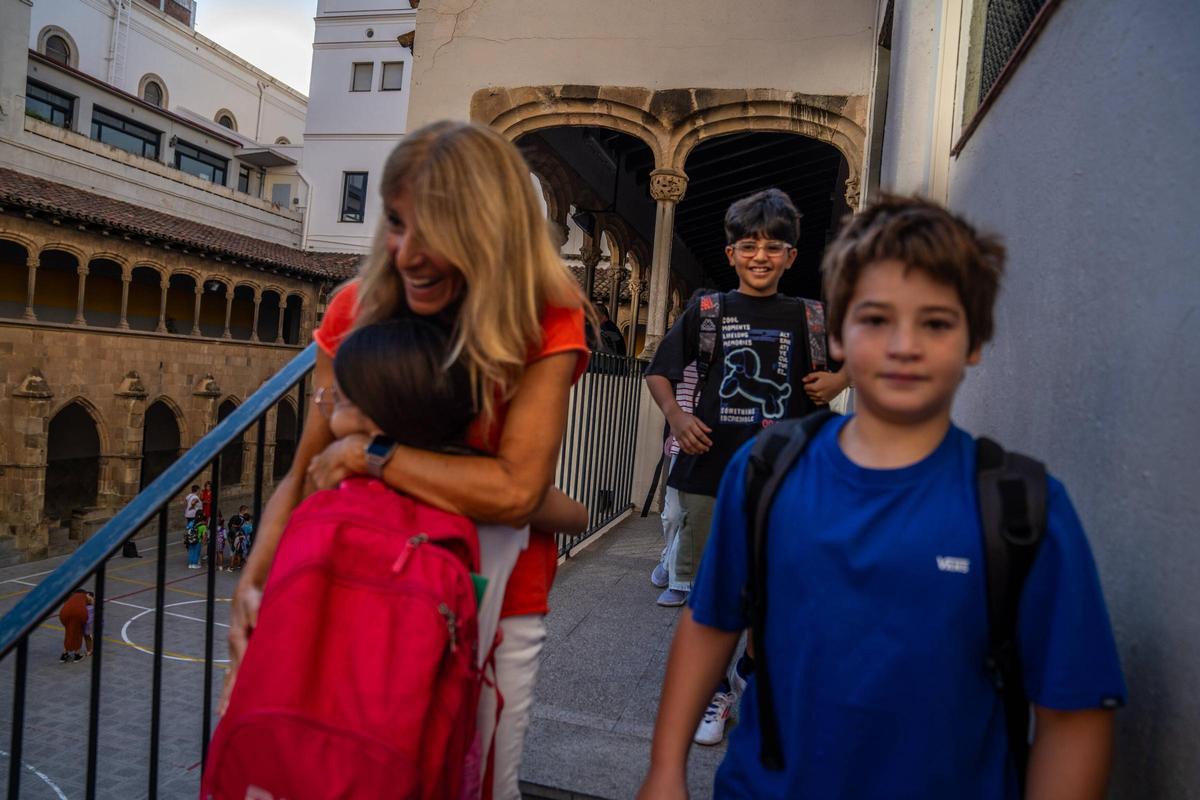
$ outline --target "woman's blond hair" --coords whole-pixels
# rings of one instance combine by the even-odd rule
[[[589,309],[582,293],[551,240],[548,223],[535,191],[530,169],[515,146],[487,127],[472,123],[445,121],[431,124],[407,135],[386,160],[379,189],[385,203],[404,191],[412,198],[413,217],[404,221],[415,245],[442,255],[461,272],[466,288],[454,327],[448,360],[464,357],[485,426],[495,419],[496,404],[511,399],[531,350],[541,345],[541,317],[546,306]],[[402,282],[387,252],[388,223],[385,214],[361,271],[355,329],[383,320],[407,310]]]

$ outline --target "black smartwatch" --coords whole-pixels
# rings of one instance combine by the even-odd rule
[[[394,439],[382,434],[376,434],[369,442],[364,449],[368,473],[377,478],[381,478],[383,469],[394,454],[398,444]]]

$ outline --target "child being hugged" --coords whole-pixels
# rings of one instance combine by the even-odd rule
[[[829,247],[824,263],[831,346],[857,388],[855,417],[811,417],[787,432],[802,447],[797,459],[779,468],[781,478],[766,506],[754,495],[765,466],[754,440],[739,449],[721,480],[711,537],[669,657],[643,798],[684,797],[689,739],[741,631],[755,625],[758,664],[713,789],[717,798],[871,798],[1103,798],[1111,759],[1114,709],[1125,703],[1126,691],[1093,556],[1063,484],[1039,471],[992,485],[985,481],[996,450],[1005,469],[1037,463],[974,439],[950,421],[955,392],[993,333],[993,308],[1003,267],[1003,247],[945,210],[924,200],[886,198],[855,216]],[[1015,570],[1014,553],[1026,553],[1023,589],[1000,595],[990,574],[998,563]],[[1009,517],[1017,493],[1027,502],[1024,518]],[[1012,625],[1006,648],[995,647],[1005,619]],[[1014,531],[1039,533],[1023,542]],[[1013,703],[1013,685],[1025,690]]]
[[[496,631],[505,585],[519,554],[512,528],[493,531],[394,491],[376,477],[351,476],[335,488],[317,492],[296,508],[284,533],[264,591],[258,623],[237,676],[222,698],[225,715],[214,736],[203,796],[241,799],[252,785],[277,797],[478,797],[495,711],[476,716],[484,669]],[[447,452],[467,451],[463,442],[476,411],[467,371],[460,361],[448,362],[448,335],[432,321],[403,317],[362,327],[343,340],[334,362],[334,384],[318,389],[313,398],[336,437],[364,434],[419,448]],[[546,528],[574,532],[587,527],[587,509],[552,488],[533,520]],[[486,541],[493,532],[503,541]]]

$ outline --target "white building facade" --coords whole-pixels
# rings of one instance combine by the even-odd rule
[[[382,0],[318,0],[309,103],[301,170],[314,192],[308,207],[306,246],[318,250],[366,252],[381,215],[377,184],[385,159],[406,130],[412,68],[412,39],[417,11],[407,3]]]

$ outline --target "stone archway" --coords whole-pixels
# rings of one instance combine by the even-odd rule
[[[222,488],[240,484],[242,480],[244,459],[244,433],[240,433],[221,452],[220,475]],[[217,419],[218,423],[222,421],[238,407],[239,403],[236,399],[231,397],[226,399],[219,405]]]
[[[178,409],[165,398],[159,398],[145,410],[143,422],[142,457],[139,490],[146,487],[177,459],[181,451],[182,434],[180,422],[182,416]]]
[[[43,508],[43,517],[51,527],[65,527],[72,515],[98,505],[100,493],[102,438],[101,428],[94,408],[81,398],[76,398],[61,408],[49,421],[47,437],[47,459]]]
[[[296,411],[291,398],[284,398],[277,406],[275,428],[275,444],[272,471],[273,478],[277,481],[284,477],[291,466],[295,451],[298,438],[298,423]]]
[[[689,154],[702,140],[727,134],[750,131],[790,132],[832,144],[845,158],[849,168],[845,183],[847,201],[852,209],[859,205],[868,102],[861,96],[814,95],[771,89],[674,89],[654,90],[638,87],[554,85],[550,86],[493,87],[476,91],[470,102],[471,119],[490,126],[513,141],[529,133],[560,126],[605,128],[633,136],[646,144],[654,155],[655,168],[650,177],[650,194],[657,205],[651,275],[648,297],[649,312],[644,357],[652,356],[666,328],[675,209],[687,191],[688,177],[683,168]]]

